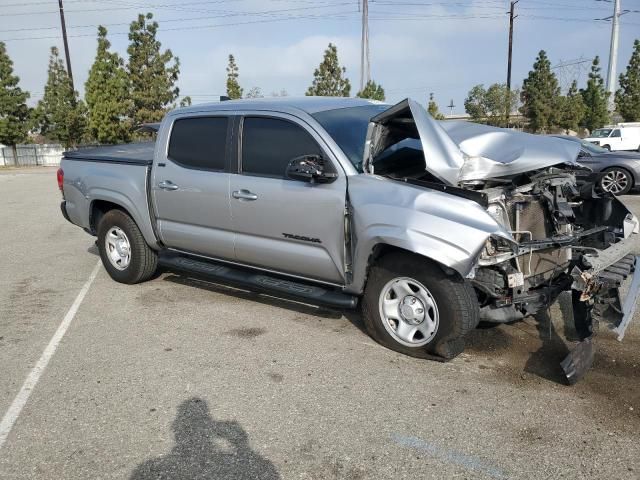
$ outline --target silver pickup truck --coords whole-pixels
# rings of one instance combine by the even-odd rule
[[[393,106],[361,99],[307,97],[229,101],[174,110],[157,126],[156,142],[94,148],[65,153],[57,178],[63,194],[62,214],[95,237],[105,269],[115,281],[132,284],[150,279],[160,264],[163,268],[336,308],[361,308],[364,323],[371,336],[385,347],[417,357],[451,359],[464,350],[464,336],[481,322],[511,323],[549,307],[563,290],[572,292],[576,330],[582,340],[562,364],[570,383],[578,380],[593,360],[593,336],[598,318],[608,321],[621,338],[632,316],[640,286],[640,275],[636,275],[625,301],[619,297],[619,285],[636,269],[630,241],[638,231],[638,220],[612,194],[597,191],[598,176],[576,162],[579,144],[465,122],[435,122],[417,102],[407,99]]]

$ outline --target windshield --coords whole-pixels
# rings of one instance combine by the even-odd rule
[[[591,136],[593,138],[604,138],[609,136],[612,130],[613,129],[595,129]]]
[[[358,171],[362,173],[362,162],[367,131],[369,120],[376,115],[381,112],[388,109],[390,105],[380,104],[368,105],[329,110],[318,112],[312,115],[322,126],[338,145]]]
[[[608,153],[608,150],[604,148],[587,141],[583,140],[580,141],[582,148],[583,149],[591,153],[597,153],[595,154],[604,153]]]

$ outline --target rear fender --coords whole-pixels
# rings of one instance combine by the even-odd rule
[[[98,187],[90,189],[89,194],[91,200],[90,209],[87,213],[87,219],[93,212],[93,208],[96,201],[104,201],[112,203],[118,206],[130,215],[140,230],[148,245],[154,248],[158,248],[158,242],[152,226],[146,201],[143,205],[138,205],[131,198],[124,194],[119,192]]]

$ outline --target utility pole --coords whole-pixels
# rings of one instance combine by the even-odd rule
[[[361,92],[365,86],[370,80],[370,63],[369,40],[368,17],[368,0],[362,0],[362,27],[361,50],[360,87]]]
[[[63,4],[62,0],[58,0],[63,39],[66,61],[67,71],[71,84],[72,90],[75,90],[74,87],[72,71],[70,59],[70,54],[68,44],[66,29],[65,21]]]
[[[511,108],[511,83],[512,61],[513,33],[514,19],[518,16],[514,14],[515,6],[519,0],[515,0],[510,2],[509,21],[509,31],[508,54],[507,77],[507,94],[508,96],[507,103],[506,120],[508,126],[509,120]]]
[[[608,100],[609,106],[609,110],[613,111],[615,107],[614,98],[616,87],[617,55],[618,51],[619,24],[620,10],[620,0],[614,0],[614,10],[612,18],[612,27],[609,58],[607,77],[607,89],[610,94]]]

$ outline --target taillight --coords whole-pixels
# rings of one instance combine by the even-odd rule
[[[64,172],[62,168],[59,168],[57,171],[57,180],[58,186],[61,192],[63,192]]]

